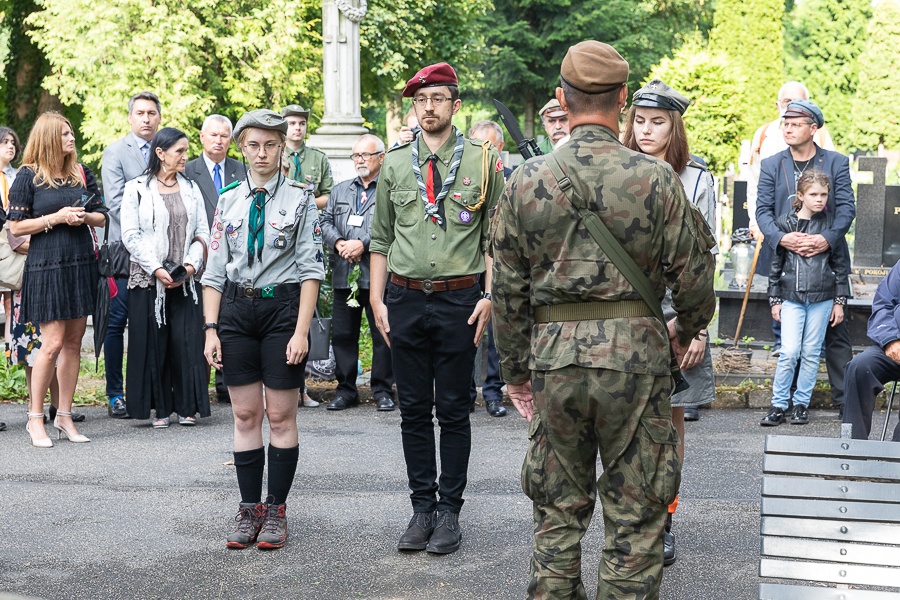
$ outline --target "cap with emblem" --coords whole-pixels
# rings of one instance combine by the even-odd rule
[[[248,128],[255,128],[279,131],[283,134],[287,135],[288,125],[284,117],[273,111],[268,109],[258,109],[244,114],[238,121],[234,128],[233,134],[233,138],[236,142],[243,131]]]
[[[589,40],[577,44],[569,48],[562,62],[560,75],[562,80],[571,87],[584,93],[595,94],[607,92],[616,89],[627,82],[629,73],[629,66],[627,62],[612,46],[601,42]]]
[[[298,104],[292,104],[284,107],[281,111],[281,116],[285,117],[292,116],[299,116],[304,117],[308,119],[310,114],[310,109],[305,108]]]
[[[442,62],[425,67],[408,81],[402,93],[402,97],[413,97],[416,92],[423,87],[446,86],[458,86],[458,79],[455,70],[448,64]]]
[[[787,109],[783,116],[784,118],[803,117],[812,119],[820,129],[824,124],[824,117],[822,111],[816,104],[811,101],[802,99],[793,101],[788,104]]]
[[[555,98],[549,101],[540,109],[539,114],[540,118],[546,116],[551,118],[563,116],[567,114],[561,107],[559,101]]]
[[[678,111],[682,116],[690,104],[689,100],[659,79],[654,79],[633,94],[633,105],[638,106],[664,109]]]

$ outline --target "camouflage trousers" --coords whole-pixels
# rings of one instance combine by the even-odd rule
[[[581,541],[591,521],[599,489],[605,525],[605,546],[599,572],[596,600],[657,600],[663,569],[663,536],[668,504],[674,500],[680,483],[681,466],[676,453],[678,437],[672,423],[670,403],[671,378],[571,366],[551,371],[533,373],[534,413],[529,432],[530,444],[521,475],[523,491],[533,500],[534,544],[527,598],[538,600],[578,600],[587,598],[581,578]],[[596,479],[596,464],[598,451],[604,472]]]

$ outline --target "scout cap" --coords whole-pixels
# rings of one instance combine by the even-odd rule
[[[443,62],[427,66],[422,69],[408,81],[402,93],[402,97],[413,97],[416,92],[423,87],[446,86],[458,86],[458,79],[455,70],[448,64]]]
[[[308,119],[310,114],[310,109],[305,108],[300,105],[296,104],[292,104],[284,107],[281,111],[281,116],[285,117],[292,116],[299,116],[304,117]]]
[[[589,94],[597,94],[614,90],[627,82],[629,71],[629,66],[627,62],[612,46],[598,41],[588,40],[579,43],[569,48],[563,60],[561,67],[561,80],[578,91]]]
[[[822,112],[818,106],[810,100],[795,100],[789,103],[783,116],[784,118],[799,117],[811,118],[820,129],[824,124],[824,117]]]
[[[286,136],[288,128],[287,122],[284,117],[273,111],[268,109],[258,109],[244,114],[235,125],[233,133],[233,139],[237,142],[243,130],[250,128],[255,128],[279,131]]]
[[[549,101],[540,109],[539,114],[540,117],[559,117],[568,114],[561,107],[559,101],[555,98]]]
[[[646,85],[633,94],[633,105],[638,106],[674,110],[683,115],[690,104],[689,100],[659,79],[654,79]]]

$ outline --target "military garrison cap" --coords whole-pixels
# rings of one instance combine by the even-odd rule
[[[539,116],[557,117],[567,114],[561,107],[559,101],[555,98],[553,98],[542,107],[539,112]]]
[[[678,111],[682,116],[690,104],[689,100],[659,79],[654,79],[633,94],[633,105],[637,106],[657,108]]]
[[[822,112],[818,106],[810,100],[795,100],[789,103],[783,116],[784,118],[799,117],[811,118],[820,129],[824,124],[824,117]]]
[[[238,140],[242,131],[248,128],[255,128],[278,131],[285,135],[287,134],[288,126],[287,122],[284,117],[273,111],[268,109],[258,109],[244,114],[238,121],[234,128],[233,135],[234,141]]]
[[[427,66],[422,69],[408,81],[402,93],[402,97],[413,97],[416,92],[423,87],[446,86],[458,86],[458,79],[455,70],[448,64],[443,62]]]
[[[284,107],[281,111],[281,116],[285,117],[292,116],[300,116],[304,117],[308,119],[310,114],[310,109],[305,108],[300,105],[296,104],[292,104]]]
[[[612,91],[628,81],[629,67],[627,62],[612,46],[598,41],[588,40],[579,43],[569,48],[563,60],[561,67],[561,80],[573,88],[583,93],[596,94]]]

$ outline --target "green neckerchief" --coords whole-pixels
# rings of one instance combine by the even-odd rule
[[[298,181],[302,181],[302,174],[301,157],[304,153],[305,148],[305,144],[295,151],[293,150],[287,149],[292,160],[292,171],[289,178]]]
[[[248,266],[252,266],[255,258],[261,262],[264,244],[265,212],[265,208],[267,192],[265,188],[257,188],[254,193],[254,197],[251,203],[248,222]]]

